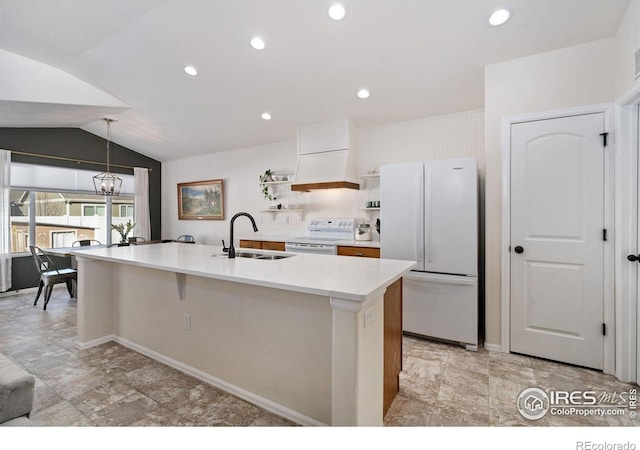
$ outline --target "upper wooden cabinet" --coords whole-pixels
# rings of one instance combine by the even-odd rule
[[[373,247],[347,246],[338,246],[338,255],[346,256],[368,257],[373,258],[380,258],[380,249]]]

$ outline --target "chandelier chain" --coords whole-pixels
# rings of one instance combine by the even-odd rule
[[[111,131],[111,123],[114,119],[104,118],[107,124],[107,141],[106,145],[107,149],[107,159],[106,157],[107,172],[110,172],[110,153]]]

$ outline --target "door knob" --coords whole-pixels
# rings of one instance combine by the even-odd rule
[[[636,256],[637,255],[628,255],[627,257],[628,261],[629,261],[633,262],[640,261],[640,255]]]
[[[523,254],[524,248],[521,246],[516,246],[514,249],[515,253],[521,254],[522,252]]]

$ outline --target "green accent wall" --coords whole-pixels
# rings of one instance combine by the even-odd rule
[[[78,128],[0,128],[0,149],[91,161],[106,162],[106,140]],[[151,240],[161,240],[161,162],[111,142],[110,160],[111,164],[151,168],[149,175]],[[12,291],[37,286],[38,280],[34,265],[30,257],[15,257],[12,266]],[[93,170],[98,173],[106,170],[104,165],[78,163],[74,161],[69,161],[14,154],[11,161],[16,162]],[[132,175],[134,170],[115,167],[111,167],[112,172]]]

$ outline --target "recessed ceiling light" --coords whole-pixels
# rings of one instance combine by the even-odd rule
[[[508,10],[502,9],[498,9],[500,10],[496,10],[490,17],[489,20],[489,24],[492,26],[499,26],[507,22],[510,16],[510,12]]]
[[[198,73],[194,66],[189,65],[189,66],[184,67],[184,71],[189,75],[192,76],[196,76]]]
[[[270,113],[266,112],[265,112],[261,114],[261,118],[268,121],[269,120],[272,118]]]
[[[342,20],[346,15],[346,10],[344,6],[340,4],[334,4],[329,8],[328,13],[331,18],[336,21]]]
[[[365,99],[369,97],[370,96],[370,92],[366,89],[360,89],[357,94],[358,97],[362,99]]]
[[[264,41],[262,38],[258,37],[254,37],[251,41],[250,43],[253,48],[257,50],[263,50],[265,47],[266,46]]]

